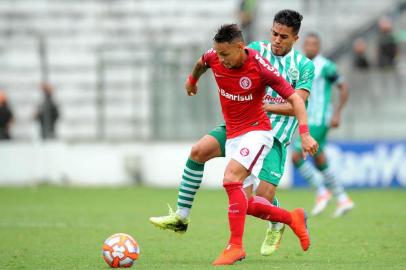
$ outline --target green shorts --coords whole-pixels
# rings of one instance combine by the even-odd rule
[[[260,180],[268,182],[274,185],[274,186],[278,186],[281,179],[283,175],[287,152],[287,150],[278,140],[274,139],[273,147],[272,148],[266,157],[259,175]],[[226,128],[225,124],[221,124],[209,132],[209,135],[213,136],[219,142],[222,153],[221,157],[225,157],[226,132]]]
[[[278,186],[282,177],[284,173],[285,161],[286,163],[287,149],[275,138],[274,140],[272,148],[268,154],[265,158],[262,168],[259,175],[259,179],[270,183],[274,185],[274,186]]]
[[[220,144],[221,152],[221,157],[225,157],[225,153],[226,137],[226,126],[223,122],[223,124],[221,124],[216,127],[209,132],[209,135],[213,136],[218,142]]]
[[[324,126],[309,126],[309,130],[312,137],[318,142],[319,146],[318,152],[314,155],[316,155],[323,151],[325,146],[327,142],[327,136],[329,129],[328,127]],[[298,152],[302,151],[301,141],[300,136],[298,136],[295,141],[294,146],[294,150]]]

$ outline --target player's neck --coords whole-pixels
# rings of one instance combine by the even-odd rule
[[[286,53],[278,55],[273,52],[273,50],[271,50],[272,53],[275,57],[280,58],[284,58],[286,56],[292,51],[293,47],[290,47],[292,48],[288,48],[290,49],[286,51]]]
[[[310,60],[314,60],[315,59],[320,55],[318,54],[314,55],[313,57],[307,56]]]
[[[249,51],[246,49],[244,49],[243,57],[242,61],[243,59],[242,63],[244,64],[247,59],[248,59]]]
[[[243,53],[242,54],[242,58],[241,65],[240,65],[237,67],[235,68],[240,68],[244,65],[248,58],[249,54],[248,50],[244,49]]]

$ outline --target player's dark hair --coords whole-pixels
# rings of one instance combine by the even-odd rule
[[[274,19],[274,23],[278,23],[284,25],[288,27],[292,27],[293,30],[296,35],[299,31],[301,26],[301,22],[303,18],[303,17],[299,12],[292,10],[286,9],[280,11],[275,15]]]
[[[213,39],[215,42],[220,43],[228,42],[229,43],[233,42],[235,40],[244,41],[243,37],[242,32],[239,27],[235,24],[227,24],[223,25],[218,29],[216,34]]]

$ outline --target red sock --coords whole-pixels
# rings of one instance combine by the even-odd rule
[[[242,240],[244,229],[245,223],[245,219],[248,205],[246,196],[244,191],[242,187],[242,183],[238,182],[237,183],[233,182],[228,182],[223,184],[224,187],[228,195],[229,201],[229,206],[228,213],[230,232],[231,234],[229,242],[233,244],[242,245]]]
[[[248,201],[248,205],[247,214],[266,220],[274,222],[280,222],[289,225],[291,224],[292,220],[290,212],[282,208],[272,205],[269,201],[262,197],[256,196],[252,196]]]

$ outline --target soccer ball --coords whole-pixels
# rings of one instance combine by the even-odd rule
[[[139,255],[140,249],[137,243],[134,238],[127,234],[123,233],[118,233],[113,235],[106,239],[103,245],[103,258],[106,262],[109,265],[113,268],[130,267],[133,265],[134,261],[138,259]]]

